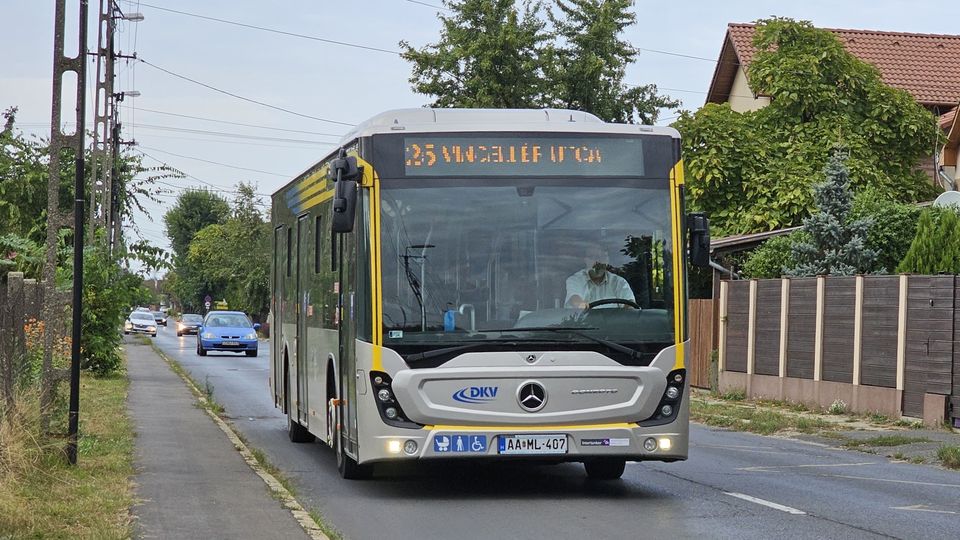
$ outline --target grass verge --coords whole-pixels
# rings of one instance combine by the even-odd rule
[[[766,435],[787,431],[805,433],[815,433],[835,429],[833,424],[818,418],[787,414],[745,402],[736,401],[732,403],[720,402],[709,402],[695,398],[691,400],[690,411],[691,419],[704,424],[719,427],[724,427],[740,431],[746,431]]]
[[[134,435],[132,424],[126,412],[127,380],[125,374],[97,378],[82,372],[81,379],[78,466],[67,465],[63,450],[63,438],[40,436],[37,399],[35,395],[26,395],[19,401],[16,414],[0,423],[0,538],[129,538],[132,533],[130,508],[133,503],[132,487]]]
[[[225,416],[225,408],[214,399],[214,387],[207,378],[202,386],[175,360],[166,355],[151,340],[146,344],[151,346],[155,352],[165,360],[174,372],[189,382],[197,396],[204,398],[197,401],[198,405],[205,408],[229,425],[230,423]],[[262,470],[274,478],[291,497],[297,499],[297,493],[289,479],[280,469],[270,462],[263,451],[252,446],[244,435],[230,425],[230,429],[239,441],[246,446],[253,458]],[[314,509],[306,509],[309,516],[320,530],[331,540],[342,540],[342,534],[325,520],[320,512]],[[283,497],[275,490],[271,488],[274,497],[279,499]]]
[[[899,446],[916,443],[930,442],[930,439],[923,437],[912,437],[901,435],[883,435],[865,439],[850,439],[842,445],[848,448],[877,447],[888,447]]]
[[[960,446],[950,445],[944,445],[939,448],[937,452],[937,457],[945,467],[953,469],[960,469]]]

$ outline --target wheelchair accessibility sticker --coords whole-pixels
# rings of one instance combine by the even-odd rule
[[[437,453],[484,453],[487,449],[487,440],[485,435],[461,434],[455,434],[451,435],[439,435],[434,438],[434,451]]]

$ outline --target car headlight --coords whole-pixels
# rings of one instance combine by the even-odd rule
[[[132,323],[129,321],[125,321],[124,325],[125,329],[129,329],[132,328]]]
[[[211,339],[215,338],[215,335],[211,332],[204,332],[202,336],[203,338],[207,339]]]
[[[150,326],[149,325],[148,330],[152,331],[156,331],[156,326]]]
[[[246,334],[244,337],[244,339],[249,340],[256,340],[257,338],[257,334],[254,332],[253,332]]]

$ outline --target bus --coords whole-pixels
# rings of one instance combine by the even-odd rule
[[[687,459],[688,448],[687,307],[686,264],[709,265],[709,231],[705,216],[685,213],[679,134],[673,128],[607,123],[588,113],[566,110],[421,109],[386,111],[351,129],[338,148],[273,194],[271,288],[272,335],[269,386],[275,405],[286,414],[288,436],[293,443],[320,440],[333,448],[342,478],[370,478],[375,463],[443,459],[528,460],[532,462],[582,462],[590,479],[619,479],[627,461]]]

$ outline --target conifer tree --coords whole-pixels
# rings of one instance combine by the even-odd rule
[[[940,250],[936,243],[936,230],[931,209],[925,209],[921,214],[914,239],[907,253],[896,269],[898,273],[909,273],[926,274],[933,273],[941,258]]]
[[[866,247],[867,230],[872,222],[868,219],[853,220],[850,216],[853,198],[848,170],[845,164],[846,154],[839,150],[833,150],[825,170],[826,181],[814,187],[814,198],[818,211],[804,220],[803,228],[808,239],[793,246],[793,255],[798,264],[787,273],[797,276],[835,275],[851,275],[870,271],[877,256],[876,252]]]
[[[941,253],[939,264],[935,273],[960,274],[960,236],[957,236],[960,231],[960,218],[953,208],[946,208],[942,212],[937,234],[936,243]]]

